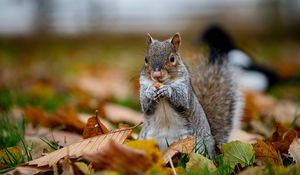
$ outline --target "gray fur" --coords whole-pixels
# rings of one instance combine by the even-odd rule
[[[235,80],[232,74],[231,66],[227,62],[215,63],[210,63],[202,62],[198,68],[194,69],[192,75],[191,79],[194,91],[205,112],[211,127],[211,131],[215,139],[217,145],[227,142],[232,130],[239,127],[241,112],[243,105],[238,85]]]
[[[231,74],[227,74],[226,67],[215,67],[215,65],[209,65],[206,67],[200,67],[197,71],[198,76],[192,77],[189,72],[178,53],[176,57],[178,62],[176,66],[172,67],[166,66],[171,52],[174,52],[174,47],[169,39],[162,42],[154,40],[148,43],[148,48],[146,57],[149,61],[148,65],[143,68],[140,75],[140,99],[142,110],[145,115],[145,122],[139,137],[142,139],[156,138],[160,148],[166,148],[166,139],[169,144],[175,141],[182,139],[190,135],[195,135],[197,143],[203,141],[211,158],[214,158],[215,150],[215,138],[217,144],[226,142],[228,135],[232,128],[232,120],[228,117],[232,117],[235,106],[234,102],[236,95],[233,91],[235,86],[231,79]],[[154,82],[149,73],[157,68],[159,70],[164,70],[168,72],[168,78],[158,90],[154,86]],[[217,133],[215,129],[219,129],[222,127]]]

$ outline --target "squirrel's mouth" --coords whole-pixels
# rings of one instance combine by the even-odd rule
[[[168,77],[166,76],[158,78],[153,78],[151,75],[151,79],[155,82],[163,83],[163,84],[167,82],[168,82]]]
[[[154,82],[165,83],[169,80],[169,76],[168,74],[165,70],[161,70],[159,71],[155,71],[151,72],[150,76],[151,78]]]

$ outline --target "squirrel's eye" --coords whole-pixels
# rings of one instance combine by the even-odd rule
[[[175,57],[172,55],[169,59],[171,63],[174,63],[175,61]]]
[[[145,59],[145,63],[148,64],[148,60],[146,56]]]

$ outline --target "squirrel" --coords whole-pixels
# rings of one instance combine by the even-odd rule
[[[144,114],[145,118],[144,124],[139,135],[139,139],[144,139],[155,138],[160,149],[165,149],[170,144],[191,135],[195,136],[196,143],[204,143],[208,156],[213,160],[215,156],[215,147],[223,143],[227,142],[234,129],[239,127],[240,120],[243,102],[239,88],[234,79],[230,66],[225,59],[219,58],[218,61],[204,63],[199,63],[199,66],[192,73],[184,63],[180,54],[181,37],[179,33],[175,33],[170,39],[163,41],[159,41],[152,38],[150,34],[147,35],[147,51],[144,62],[144,65],[140,73],[140,98],[141,108]]]

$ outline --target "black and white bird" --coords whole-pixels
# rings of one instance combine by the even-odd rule
[[[220,58],[228,59],[229,63],[234,65],[236,73],[238,76],[238,81],[241,86],[255,91],[261,92],[265,91],[279,80],[279,75],[273,70],[265,66],[262,66],[254,62],[254,60],[246,53],[236,45],[228,33],[223,29],[220,26],[214,25],[206,29],[199,37],[196,41],[203,43],[203,42],[207,44],[209,48],[209,60],[213,62]]]

